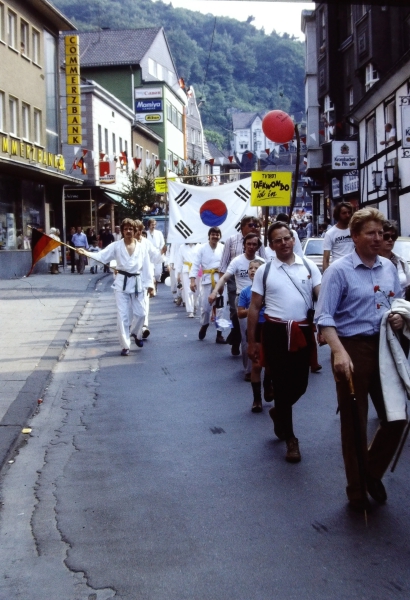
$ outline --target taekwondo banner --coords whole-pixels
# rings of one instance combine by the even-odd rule
[[[208,232],[210,227],[215,226],[220,227],[224,241],[230,236],[237,234],[240,230],[240,221],[245,215],[257,216],[257,207],[250,207],[251,191],[251,177],[231,183],[218,186],[194,186],[175,181],[168,181],[169,199],[169,232],[167,238],[167,243],[204,243],[208,241]]]

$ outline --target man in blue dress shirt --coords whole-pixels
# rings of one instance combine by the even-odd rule
[[[325,271],[316,311],[316,322],[322,335],[332,350],[332,363],[340,412],[342,449],[347,480],[347,494],[351,508],[360,510],[369,508],[368,498],[363,492],[362,480],[365,476],[367,491],[374,500],[381,504],[386,501],[387,495],[381,479],[395,453],[405,424],[403,420],[388,422],[380,383],[379,362],[379,339],[382,316],[389,307],[391,298],[403,296],[395,267],[390,261],[378,255],[383,237],[383,214],[374,208],[365,208],[356,212],[350,222],[350,229],[355,248],[353,252],[337,260]],[[368,395],[370,395],[380,421],[379,427],[371,444],[367,448],[367,425]],[[353,383],[359,416],[361,453],[358,457],[358,439],[355,435],[355,423],[349,386],[350,379]],[[390,313],[389,322],[393,330],[403,328],[402,316]]]
[[[86,234],[82,230],[82,226],[77,226],[76,231],[72,236],[71,241],[72,246],[76,248],[80,248],[88,250],[89,246]],[[77,270],[79,274],[83,274],[85,269],[86,257],[82,254],[78,254],[77,265]]]

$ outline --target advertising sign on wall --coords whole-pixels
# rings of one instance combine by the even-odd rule
[[[348,170],[357,169],[358,157],[358,149],[356,141],[332,141],[332,169],[339,170]]]
[[[135,88],[135,98],[138,99],[161,98],[162,98],[163,92],[161,87],[154,87],[150,88]]]
[[[114,161],[108,162],[110,161],[99,161],[99,175],[100,183],[105,185],[110,184],[116,184],[116,162]]]
[[[140,113],[136,114],[136,120],[139,122],[147,124],[160,123],[164,122],[163,121],[163,112],[158,112],[160,113]]]
[[[79,43],[79,36],[75,35],[70,35],[65,37],[66,88],[67,114],[67,143],[70,145],[77,145],[81,146],[82,142],[81,100],[80,81],[80,66]]]
[[[163,103],[162,99],[137,99],[135,103],[135,111],[138,113],[149,113],[158,112],[163,110]]]
[[[341,194],[340,193],[340,183],[339,179],[335,178],[332,178],[332,198],[339,198]]]
[[[410,102],[410,95],[405,97],[401,97],[401,106],[402,128],[402,139],[403,157],[410,157]]]
[[[291,196],[292,176],[292,172],[263,172],[253,171],[251,178],[251,206],[290,206]]]
[[[342,182],[343,190],[343,194],[347,194],[359,191],[359,175],[357,170],[350,172],[343,176],[343,184]]]

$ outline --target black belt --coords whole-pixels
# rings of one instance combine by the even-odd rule
[[[117,272],[122,275],[124,276],[123,289],[123,291],[125,291],[128,278],[132,277],[136,277],[140,275],[140,273],[132,274],[122,270],[118,270],[117,268]]]

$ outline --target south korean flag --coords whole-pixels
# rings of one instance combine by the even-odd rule
[[[208,241],[208,232],[210,227],[217,226],[221,229],[224,242],[229,237],[236,234],[240,231],[240,221],[245,215],[257,216],[257,207],[250,207],[251,190],[251,177],[239,181],[219,186],[202,187],[189,185],[176,181],[168,181],[169,203],[169,230],[167,238],[167,243],[204,243]]]

